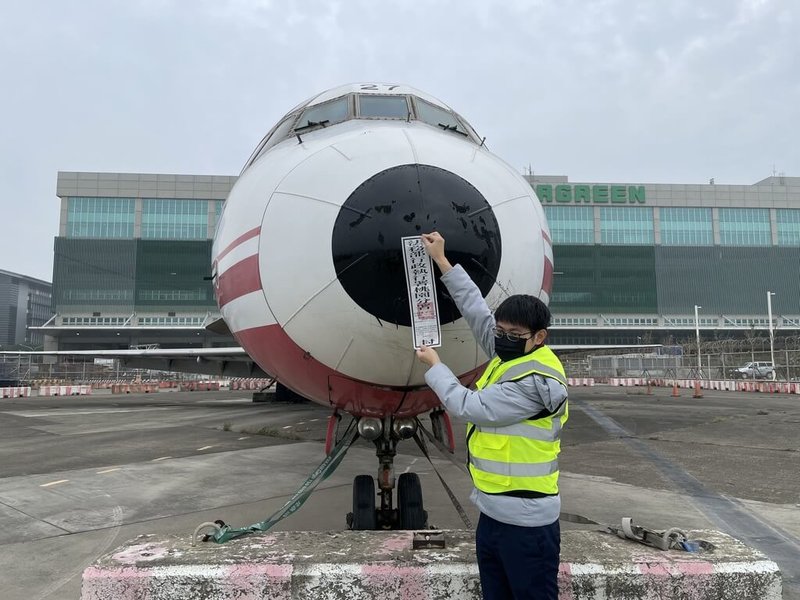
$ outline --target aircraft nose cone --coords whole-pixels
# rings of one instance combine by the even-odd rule
[[[478,190],[462,177],[443,169],[428,165],[408,164],[385,170],[368,179],[351,194],[340,210],[333,229],[332,250],[335,269],[342,287],[359,306],[380,320],[406,326],[411,324],[401,243],[402,237],[437,231],[445,238],[445,252],[451,263],[463,265],[485,297],[494,284],[501,261],[501,240],[497,221],[488,203]],[[442,325],[457,320],[460,316],[444,285],[437,281],[437,292]],[[438,279],[438,268],[434,267]]]

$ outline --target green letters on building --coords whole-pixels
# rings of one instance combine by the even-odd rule
[[[535,189],[536,194],[542,204],[555,202],[562,203],[629,204],[646,204],[645,186],[604,185],[596,184],[591,186],[583,184],[559,184],[555,186],[548,184],[536,184]]]

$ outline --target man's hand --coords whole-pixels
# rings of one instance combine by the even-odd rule
[[[426,252],[430,255],[432,259],[439,267],[443,275],[453,268],[445,255],[445,240],[439,233],[435,231],[429,234],[422,234],[421,236]]]
[[[419,360],[430,367],[440,363],[441,361],[437,352],[432,348],[423,345],[421,348],[416,351],[417,357]]]

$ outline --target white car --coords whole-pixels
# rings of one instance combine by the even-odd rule
[[[768,379],[775,380],[776,374],[773,366],[771,362],[749,362],[741,367],[734,369],[731,373],[732,377],[736,379]]]

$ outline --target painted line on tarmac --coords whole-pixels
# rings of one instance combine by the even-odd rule
[[[3,411],[8,414],[25,418],[46,417],[77,416],[101,414],[129,413],[133,412],[162,411],[167,407],[137,407],[138,408],[102,409],[104,408],[80,410],[69,409],[59,410],[52,410],[49,412],[26,410],[28,411]]]
[[[165,460],[170,459],[173,457],[171,456],[163,456],[165,457],[161,457],[154,459],[152,459],[151,462],[157,462]]]
[[[403,472],[405,475],[405,473],[409,473],[411,468],[419,459],[418,458],[414,458],[411,463]]]
[[[77,568],[70,569],[70,573],[51,583],[37,595],[37,600],[44,600],[50,596],[69,582],[106,552],[116,538],[121,528],[123,517],[123,508],[117,504],[112,511],[112,515],[111,526],[109,530],[94,550],[91,558],[80,561]]]
[[[63,480],[59,480],[39,485],[41,486],[39,487],[49,487],[65,483],[71,481],[67,479],[61,479]]]
[[[244,437],[239,437],[238,439],[239,441],[247,439],[249,439],[249,436],[242,436]]]
[[[216,445],[208,445],[197,449],[197,451],[201,451],[216,447]]]
[[[616,437],[654,465],[660,473],[675,484],[678,492],[683,492],[717,527],[762,552],[779,565],[784,576],[785,587],[800,589],[800,569],[797,558],[800,554],[800,540],[787,531],[771,523],[765,522],[736,500],[715,492],[681,467],[637,437],[612,418],[582,401],[576,400],[571,403],[587,415],[609,434]]]
[[[114,468],[110,468],[95,472],[97,473],[95,474],[104,474],[112,472],[119,471],[123,468],[120,467],[112,467]]]

